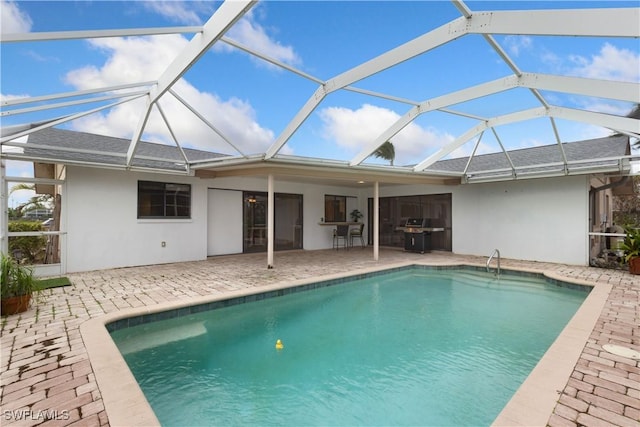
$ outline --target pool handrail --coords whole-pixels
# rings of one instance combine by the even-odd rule
[[[501,269],[500,268],[500,251],[496,248],[490,256],[487,261],[486,266],[486,271],[489,272],[490,265],[491,261],[496,254],[497,254],[497,269],[495,275],[500,276]]]

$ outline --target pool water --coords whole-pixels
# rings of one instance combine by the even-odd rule
[[[582,303],[588,292],[565,288],[536,279],[503,275],[498,279],[484,272],[408,269],[326,287],[117,330],[111,334],[162,425],[404,425],[473,426],[491,423]],[[279,338],[285,347],[279,351],[274,346]]]

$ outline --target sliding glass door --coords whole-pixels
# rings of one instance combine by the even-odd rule
[[[387,197],[380,197],[379,202],[379,209],[380,219],[379,228],[380,246],[404,247],[404,232],[397,228],[405,225],[408,218],[427,218],[430,227],[444,228],[444,232],[434,232],[431,237],[432,248],[436,250],[451,251],[452,245],[451,194],[445,194]],[[372,210],[373,204],[373,199],[369,199],[369,218],[373,218]],[[369,237],[372,242],[373,224],[369,224]]]
[[[277,193],[274,196],[275,200],[274,209],[274,250],[302,249],[302,195]],[[259,192],[243,192],[243,253],[263,252],[267,251],[267,193]]]

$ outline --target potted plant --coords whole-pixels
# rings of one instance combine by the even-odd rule
[[[358,209],[355,209],[351,211],[350,216],[353,222],[358,222],[361,217],[362,219],[363,215]]]
[[[627,227],[625,230],[626,235],[623,241],[619,246],[620,249],[624,251],[625,260],[629,266],[629,270],[631,274],[640,274],[640,228],[635,228]]]
[[[32,294],[38,290],[32,268],[20,265],[17,261],[4,254],[0,254],[0,310],[2,315],[7,315],[14,314],[26,311],[29,307]]]

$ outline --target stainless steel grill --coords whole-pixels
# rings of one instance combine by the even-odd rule
[[[397,227],[403,231],[404,231],[405,243],[405,250],[422,253],[431,251],[431,240],[430,236],[433,231],[443,231],[443,228],[435,228],[431,227],[431,220],[428,218],[408,218],[404,227]]]
[[[429,223],[429,218],[409,218],[406,222],[404,231],[407,233],[422,233],[426,231],[431,231],[428,229]]]

